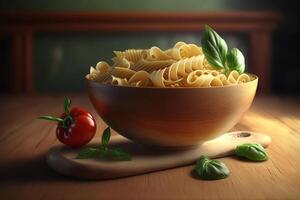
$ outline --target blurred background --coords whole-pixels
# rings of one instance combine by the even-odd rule
[[[84,92],[84,77],[89,71],[89,66],[95,66],[98,61],[103,60],[111,61],[113,50],[122,50],[130,48],[148,48],[155,45],[164,49],[172,46],[178,41],[200,44],[202,27],[206,22],[223,35],[230,47],[239,47],[246,57],[247,71],[258,74],[261,80],[260,85],[261,93],[297,95],[300,91],[299,8],[297,1],[267,0],[154,0],[149,1],[135,0],[76,0],[26,0],[0,0],[0,63],[1,67],[0,80],[0,93],[19,93],[24,94],[43,93]]]

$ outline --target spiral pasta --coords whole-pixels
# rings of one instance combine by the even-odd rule
[[[168,68],[168,76],[170,80],[176,80],[180,78],[185,76],[191,72],[198,69],[205,69],[204,62],[204,55],[198,55],[200,56],[195,56],[178,61],[175,63],[174,63],[169,67]]]
[[[227,72],[220,70],[215,70],[207,61],[202,51],[202,48],[194,44],[188,44],[184,42],[177,42],[172,48],[165,50],[160,49],[159,47],[154,46],[149,49],[130,49],[123,51],[114,51],[115,57],[112,59],[114,64],[110,65],[104,61],[98,62],[95,68],[91,66],[90,73],[85,77],[89,80],[98,82],[104,84],[133,87],[219,87],[228,85],[241,84],[251,81],[253,77],[245,73],[241,74],[235,70]]]
[[[129,61],[124,57],[114,57],[112,60],[114,61],[114,65],[112,66],[116,67],[129,68],[130,68],[131,64],[130,61]]]
[[[130,78],[128,82],[131,84],[135,84],[139,86],[147,86],[150,80],[150,74],[148,72],[144,71],[139,71],[137,72]]]
[[[122,78],[116,77],[112,75],[112,79],[111,84],[113,85],[117,85],[128,86],[129,84],[127,79],[126,78]]]
[[[123,57],[129,61],[134,63],[138,61],[142,56],[142,54],[143,50],[141,49],[127,49],[129,50],[121,51],[114,51],[114,53],[116,56],[117,57],[121,57],[121,58]]]
[[[159,87],[167,87],[168,85],[172,85],[174,86],[175,84],[180,82],[181,80],[182,82],[182,78],[180,79],[174,80],[166,79],[165,74],[165,70],[166,72],[167,68],[163,68],[165,69],[162,69],[155,71],[150,74],[150,79],[152,82],[154,86]]]
[[[149,53],[149,57],[154,60],[169,60],[173,58],[165,52],[163,51],[159,48],[155,46],[153,47],[148,51]]]
[[[186,77],[185,86],[192,87],[200,87],[219,86],[223,86],[223,84],[221,80],[217,75],[220,73],[216,71],[206,70],[197,70],[192,72]]]
[[[177,42],[174,46],[174,47],[166,51],[166,53],[174,59],[176,60],[180,60],[185,58],[189,58],[195,56],[197,56],[203,54],[202,51],[201,47],[196,46],[198,45],[192,44],[187,44],[184,42]]]
[[[160,69],[168,67],[171,65],[176,61],[172,60],[149,60],[141,59],[131,67],[131,69],[136,71],[143,70],[149,72],[151,72]]]
[[[102,61],[101,61],[97,63],[96,68],[96,70],[94,67],[90,67],[90,73],[87,75],[86,76],[87,79],[100,82],[105,82],[111,79],[110,73],[111,69],[111,68],[106,62]]]
[[[135,71],[127,68],[117,67],[113,68],[111,71],[111,75],[117,77],[122,78],[126,78],[128,79],[132,77],[135,73]]]

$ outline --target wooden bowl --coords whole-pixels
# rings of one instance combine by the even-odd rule
[[[149,88],[130,87],[107,85],[91,81],[87,81],[89,98],[100,116],[109,126],[120,134],[136,142],[144,144],[170,148],[188,148],[217,137],[225,133],[236,124],[251,105],[255,94],[258,82],[258,78],[253,75],[254,80],[243,84],[219,87],[201,88]]]

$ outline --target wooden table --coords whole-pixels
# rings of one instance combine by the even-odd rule
[[[0,199],[123,199],[259,199],[300,199],[300,111],[299,98],[275,97],[257,97],[252,107],[232,130],[250,130],[264,133],[272,136],[272,143],[268,149],[270,158],[267,162],[259,163],[247,162],[239,160],[234,157],[221,158],[231,170],[231,175],[227,179],[215,181],[205,181],[193,178],[191,174],[194,166],[188,166],[137,176],[119,179],[102,181],[85,181],[61,176],[50,169],[45,162],[45,154],[50,147],[59,143],[55,137],[55,125],[51,122],[35,120],[36,116],[47,114],[57,116],[62,110],[63,95],[55,95],[23,96],[0,96],[1,105],[0,136]],[[75,105],[81,105],[91,110],[97,116],[85,95],[70,95]],[[97,121],[101,130],[105,125],[98,116]],[[98,131],[96,137],[100,137],[102,131]]]

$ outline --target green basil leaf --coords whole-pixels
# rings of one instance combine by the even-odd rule
[[[228,48],[226,43],[224,39],[219,36],[214,30],[207,25],[205,25],[201,42],[203,52],[208,62],[214,67],[218,69],[226,68],[225,67],[226,57]]]
[[[220,161],[216,160],[209,159],[207,156],[201,156],[199,160],[197,162],[195,170],[199,177],[203,179],[210,180],[214,180],[221,179],[225,178],[229,176],[230,172],[226,165]]]
[[[117,149],[109,149],[109,152],[112,157],[118,160],[120,160],[125,161],[130,160],[132,159],[130,154],[124,150],[119,148],[115,148]]]
[[[110,132],[110,128],[108,126],[104,131],[102,137],[102,143],[99,148],[87,148],[80,150],[76,158],[77,159],[96,158],[94,157],[101,158],[112,158],[118,160],[131,160],[131,155],[127,152],[124,150],[118,148],[114,149],[112,149],[108,148],[108,146],[111,134]]]
[[[93,148],[85,148],[81,150],[80,150],[76,157],[76,159],[84,159],[88,158],[97,157],[98,153],[99,153],[99,149]]]
[[[267,153],[266,152],[264,148],[264,147],[259,144],[251,144],[245,143],[247,144],[238,145],[236,148],[236,155],[240,157],[246,158],[253,161],[264,161],[268,159]]]
[[[67,116],[68,115],[70,114],[71,101],[68,97],[65,97],[64,104],[64,110]]]
[[[104,131],[102,137],[102,144],[100,144],[104,147],[107,147],[110,139],[111,134],[110,129],[108,126]]]
[[[107,147],[101,145],[99,149],[97,150],[99,150],[97,154],[97,157],[103,157],[107,156],[109,152]]]
[[[239,72],[239,73],[243,73],[245,69],[245,59],[243,55],[239,49],[235,48],[234,48],[229,51],[228,52],[226,58],[226,65],[229,70],[235,70]]]

